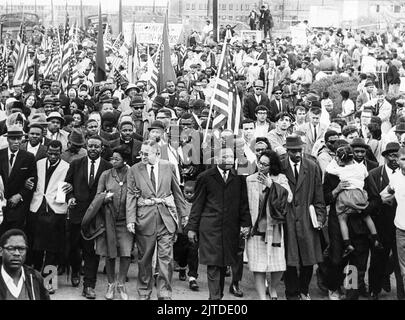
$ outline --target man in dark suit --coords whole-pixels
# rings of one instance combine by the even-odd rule
[[[385,165],[380,166],[370,171],[365,185],[369,198],[369,205],[367,209],[373,219],[384,250],[371,250],[371,256],[369,272],[369,290],[371,299],[378,300],[378,297],[384,284],[389,284],[389,275],[386,274],[386,268],[388,264],[390,253],[392,251],[394,266],[394,271],[396,279],[397,297],[400,301],[405,298],[404,287],[398,261],[396,242],[394,219],[395,217],[397,205],[392,196],[386,197],[381,196],[381,192],[385,189],[390,182],[390,179],[396,170],[400,170],[398,166],[398,157],[397,153],[400,147],[399,143],[393,142],[389,142],[382,154],[385,158]]]
[[[224,282],[226,267],[236,263],[240,238],[248,235],[251,225],[251,218],[247,203],[247,189],[244,177],[238,176],[234,169],[234,151],[230,148],[225,148],[220,150],[217,160],[218,165],[200,174],[197,179],[195,197],[190,213],[188,227],[188,239],[194,243],[198,241],[199,245],[200,263],[206,265],[210,300],[219,300],[223,298]]]
[[[123,121],[120,125],[120,145],[125,145],[127,152],[128,157],[124,161],[130,166],[131,166],[140,161],[140,157],[139,153],[141,149],[142,143],[141,141],[134,139],[133,135],[134,131],[134,123],[130,121]]]
[[[20,149],[23,150],[27,151],[31,153],[35,156],[35,160],[37,161],[39,160],[47,157],[47,147],[41,143],[43,140],[43,129],[42,125],[34,122],[29,125],[28,137],[28,141],[21,144]]]
[[[309,286],[313,272],[313,265],[322,262],[323,257],[319,230],[315,229],[311,220],[310,206],[313,206],[318,224],[321,229],[326,219],[326,209],[322,189],[322,173],[316,163],[304,157],[303,156],[303,144],[299,136],[288,136],[286,139],[286,147],[288,156],[282,161],[283,171],[287,178],[289,185],[294,196],[291,204],[287,208],[287,212],[285,228],[286,240],[286,258],[287,268],[284,274],[286,297],[289,300],[311,300],[309,293]]]
[[[258,105],[263,105],[269,109],[270,107],[270,101],[267,95],[263,92],[264,88],[264,84],[262,80],[259,80],[255,81],[253,86],[254,90],[254,93],[246,96],[243,107],[243,113],[245,118],[248,119],[256,120],[255,110]]]
[[[70,221],[70,238],[66,240],[70,242],[70,249],[69,258],[72,271],[71,281],[73,286],[77,287],[80,282],[79,272],[81,263],[80,250],[81,245],[84,262],[84,284],[83,295],[88,299],[95,299],[96,295],[94,289],[95,288],[99,258],[95,253],[94,246],[94,241],[85,240],[81,234],[81,223],[84,215],[96,194],[99,178],[102,172],[111,168],[111,164],[100,157],[103,147],[102,139],[98,136],[93,136],[88,138],[87,143],[87,148],[88,156],[74,160],[71,163],[65,180],[68,184],[64,189],[67,193],[68,205],[69,209],[68,214],[68,218]]]
[[[282,95],[283,91],[280,87],[276,86],[275,88],[274,86],[273,92],[275,99],[271,100],[270,103],[269,116],[269,120],[274,123],[275,121],[276,115],[281,112],[289,112],[288,106],[288,102],[286,100],[282,99]]]
[[[25,228],[26,216],[29,210],[29,206],[34,192],[25,188],[25,182],[29,179],[36,184],[37,174],[34,155],[24,150],[19,150],[23,135],[23,129],[19,126],[9,126],[7,134],[8,148],[0,150],[0,173],[4,186],[4,197],[7,201],[7,205],[4,211],[4,220],[0,227],[0,235],[10,229],[16,228],[22,230]]]

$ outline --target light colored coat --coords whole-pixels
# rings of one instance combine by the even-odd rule
[[[53,173],[50,179],[46,191],[45,188],[45,181],[46,173],[47,157],[38,161],[37,162],[38,181],[36,189],[33,195],[33,198],[31,202],[30,209],[31,212],[37,212],[41,205],[44,195],[50,208],[57,214],[65,214],[67,211],[67,203],[59,203],[55,201],[57,193],[58,186],[58,182],[64,181],[69,168],[69,164],[62,159],[59,164]]]
[[[155,214],[157,209],[167,229],[170,233],[174,233],[180,230],[180,218],[186,215],[185,205],[185,201],[176,176],[174,165],[165,160],[159,160],[158,167],[158,171],[157,192],[154,190],[145,164],[138,163],[131,167],[128,172],[127,183],[127,198],[126,213],[127,223],[135,223],[135,229],[137,234],[148,236],[153,235],[156,231],[156,219]],[[135,195],[135,188],[141,189],[141,198],[145,199],[156,198],[166,198],[171,196],[174,198],[174,202],[177,212],[169,208],[164,204],[159,204],[151,206],[140,206],[137,204],[138,200]]]
[[[311,154],[312,154],[312,150],[316,141],[323,138],[324,134],[327,130],[327,126],[321,123],[317,132],[317,136],[315,140],[314,137],[313,129],[312,125],[308,122],[298,127],[297,130],[305,132],[306,136],[306,144],[304,148],[304,153]]]

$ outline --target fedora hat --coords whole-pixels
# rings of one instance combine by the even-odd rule
[[[382,156],[384,157],[388,154],[394,152],[399,152],[397,151],[401,148],[400,147],[399,143],[395,142],[389,142],[386,146],[385,150],[382,152]]]
[[[405,133],[405,123],[404,123],[401,122],[397,124],[395,128],[395,133]]]
[[[131,83],[129,84],[128,85],[124,92],[126,96],[127,94],[128,96],[128,91],[131,89],[136,89],[137,92],[139,92],[139,89],[135,84]]]
[[[4,136],[7,137],[22,137],[24,134],[22,127],[17,125],[12,125],[8,127],[7,126],[7,131]]]
[[[367,144],[365,142],[363,138],[354,138],[351,144],[350,144],[352,148],[359,147],[366,149],[368,149],[369,148]]]
[[[47,126],[49,123],[47,120],[46,114],[44,113],[37,113],[33,115],[29,118],[30,122],[29,127],[34,124],[43,126]]]
[[[57,119],[61,121],[61,123],[62,127],[65,121],[64,119],[59,112],[54,111],[53,113],[52,111],[46,119],[48,122],[52,119]]]
[[[302,149],[305,144],[303,142],[300,137],[300,136],[295,135],[291,135],[286,137],[286,141],[285,148],[288,149]]]
[[[154,121],[153,121],[151,125],[148,129],[149,131],[153,129],[160,129],[164,131],[164,125],[161,121],[157,120],[156,120]]]
[[[85,139],[83,134],[81,130],[74,127],[68,137],[68,141],[72,144],[79,146],[81,146],[85,145]]]
[[[262,80],[256,80],[253,85],[253,87],[259,87],[264,88],[264,84]]]

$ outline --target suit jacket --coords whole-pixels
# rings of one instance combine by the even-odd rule
[[[95,175],[95,180],[92,186],[89,186],[88,179],[89,175],[88,168],[89,157],[84,157],[71,161],[65,180],[73,186],[73,191],[67,195],[67,201],[71,198],[75,198],[77,205],[69,210],[71,222],[74,224],[80,224],[85,213],[96,194],[99,179],[102,172],[113,167],[110,163],[101,158],[99,167]]]
[[[167,161],[163,160],[159,160],[158,167],[158,172],[157,191],[153,190],[152,183],[148,174],[147,168],[145,164],[141,162],[136,164],[129,169],[127,179],[127,202],[126,207],[127,223],[135,223],[135,229],[137,234],[148,236],[153,235],[156,231],[156,211],[161,217],[167,229],[170,233],[181,232],[181,227],[180,218],[186,215],[185,201],[176,176],[174,165]],[[169,208],[164,204],[159,204],[151,206],[142,206],[138,205],[138,200],[135,195],[135,188],[141,189],[141,199],[160,198],[165,198],[173,195],[176,210]]]
[[[270,101],[268,97],[265,93],[262,93],[260,103],[258,104],[254,94],[250,94],[246,96],[243,107],[243,113],[245,118],[248,119],[256,120],[255,110],[258,105],[263,105],[269,109],[270,109]]]
[[[56,202],[56,198],[58,187],[58,183],[65,180],[69,167],[68,163],[62,160],[60,162],[54,172],[53,172],[48,184],[46,191],[45,189],[47,158],[45,158],[38,161],[37,164],[38,182],[31,202],[30,209],[31,212],[37,212],[41,205],[44,197],[45,197],[47,203],[52,210],[57,214],[65,214],[67,210],[67,203],[62,203]]]
[[[194,201],[192,205],[187,228],[199,233],[199,245],[200,263],[205,265],[228,266],[236,262],[240,236],[240,227],[250,227],[252,224],[248,204],[246,181],[244,177],[238,175],[233,169],[229,172],[227,181],[225,183],[216,166],[200,174],[197,179]]]
[[[308,266],[316,264],[322,261],[323,257],[320,239],[320,234],[318,230],[314,229],[310,217],[309,206],[313,205],[315,209],[318,221],[323,224],[326,219],[326,209],[322,189],[322,173],[316,163],[311,160],[304,158],[302,159],[297,182],[290,165],[288,156],[282,162],[283,172],[286,176],[291,190],[293,194],[293,199],[291,204],[289,204],[286,220],[286,258],[288,266],[299,266],[301,256],[303,266]]]
[[[384,165],[371,170],[365,182],[365,189],[368,195],[369,204],[366,211],[372,218],[375,224],[379,236],[384,247],[390,248],[394,242],[396,229],[394,222],[396,212],[397,204],[394,197],[392,204],[383,204],[381,200],[380,192],[385,189],[390,182]]]
[[[268,117],[271,122],[275,122],[276,115],[280,112],[288,112],[289,110],[287,101],[283,99],[281,101],[281,111],[279,111],[278,106],[275,100],[276,99],[274,99],[270,101],[269,114],[269,116]]]
[[[374,169],[378,167],[378,163],[367,159],[366,160],[365,158],[364,163],[366,167],[368,172],[369,172]]]
[[[40,145],[37,152],[35,156],[35,160],[37,161],[47,157],[47,148],[45,145],[41,144]],[[20,150],[28,151],[27,150],[27,144],[29,143],[28,141],[23,143],[20,146]]]
[[[324,134],[327,130],[327,126],[321,123],[317,132],[317,136],[315,140],[313,130],[313,126],[309,123],[307,122],[297,128],[297,130],[305,132],[306,140],[307,142],[304,149],[304,153],[311,154],[312,154],[312,150],[314,145],[316,141],[322,138],[323,138]]]
[[[15,159],[13,167],[9,176],[9,169],[8,148],[0,150],[0,174],[4,184],[4,195],[6,199],[10,199],[14,194],[20,194],[23,201],[13,208],[7,207],[4,212],[4,217],[5,221],[21,221],[25,216],[28,211],[30,202],[32,198],[33,192],[24,187],[25,181],[29,178],[34,178],[34,183],[36,183],[37,173],[34,155],[24,150],[19,150]]]

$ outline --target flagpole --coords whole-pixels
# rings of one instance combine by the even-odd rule
[[[211,99],[209,113],[207,121],[207,123],[203,139],[203,144],[204,142],[205,144],[208,133],[209,125],[211,118],[213,109],[213,105],[214,99]],[[227,43],[224,43],[220,59],[220,63],[219,65],[218,72],[221,72],[222,66],[224,59]],[[215,95],[218,81],[219,77],[219,73],[217,73],[215,81],[215,87],[214,85],[215,90],[213,93],[212,98]]]

